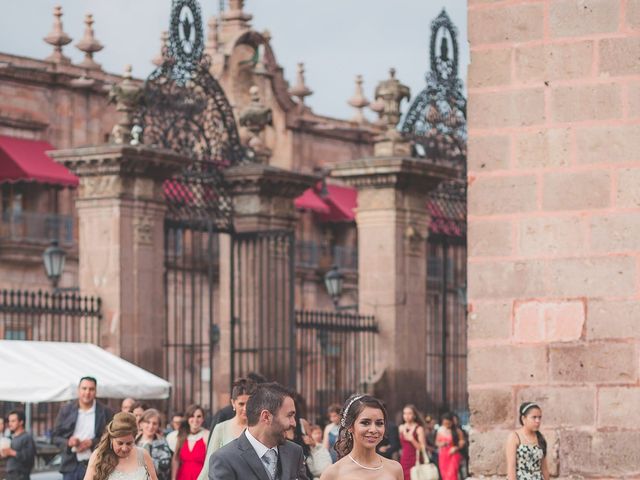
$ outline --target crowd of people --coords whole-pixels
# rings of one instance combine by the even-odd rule
[[[63,480],[271,480],[296,478],[300,479],[459,480],[467,477],[468,437],[457,416],[449,413],[443,414],[438,426],[431,416],[423,416],[414,405],[406,405],[402,411],[402,422],[396,426],[379,399],[367,394],[354,394],[342,405],[328,406],[326,427],[311,424],[301,414],[304,410],[303,400],[298,394],[255,374],[233,382],[230,405],[218,411],[205,429],[206,412],[201,406],[193,405],[172,415],[167,426],[163,428],[163,416],[158,410],[129,398],[122,400],[121,411],[113,415],[106,406],[96,400],[97,380],[91,377],[82,377],[78,387],[78,399],[62,407],[55,422],[51,440],[61,449]],[[535,402],[521,404],[518,414],[521,428],[511,434],[506,443],[508,480],[548,480],[545,437],[540,433],[541,409]],[[0,455],[8,458],[6,479],[11,480],[28,480],[37,450],[33,438],[25,429],[24,412],[12,410],[7,417],[11,440],[0,438]],[[420,465],[433,464],[427,476],[418,472]]]

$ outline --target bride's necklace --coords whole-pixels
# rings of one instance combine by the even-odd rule
[[[353,462],[358,466],[364,469],[369,470],[380,470],[383,466],[382,460],[380,465],[375,467],[371,467],[367,466],[361,464],[353,458],[351,454],[348,454],[349,459]]]

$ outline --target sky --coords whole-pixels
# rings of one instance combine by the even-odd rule
[[[430,34],[430,23],[444,7],[457,28],[460,53],[460,75],[465,84],[469,54],[466,19],[466,0],[245,0],[245,11],[253,15],[252,25],[258,32],[268,28],[272,36],[271,44],[278,62],[283,67],[286,79],[294,85],[297,62],[305,62],[306,84],[315,93],[304,100],[316,113],[341,118],[352,118],[353,110],[346,102],[354,94],[356,74],[363,74],[365,96],[371,100],[377,83],[387,78],[389,68],[394,66],[399,80],[410,87],[412,98],[425,87],[424,75],[429,69],[428,55]],[[80,62],[84,55],[74,45],[83,37],[85,13],[93,13],[95,36],[106,47],[94,56],[107,72],[122,73],[126,64],[132,64],[134,76],[144,78],[155,68],[150,61],[159,52],[161,31],[168,29],[171,0],[0,0],[2,11],[0,18],[0,52],[44,59],[53,49],[41,39],[51,31],[53,6],[62,4],[64,29],[74,40],[64,48],[64,53],[75,62]],[[205,26],[208,18],[218,12],[220,0],[200,0]]]

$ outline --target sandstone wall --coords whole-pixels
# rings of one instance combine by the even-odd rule
[[[469,74],[469,391],[472,416],[471,471],[476,475],[505,474],[504,445],[508,432],[517,427],[516,406],[525,399],[542,404],[544,431],[550,443],[551,472],[562,477],[573,475],[614,478],[640,477],[640,425],[635,418],[640,402],[640,18],[640,0],[574,0],[506,1],[469,0],[468,19],[472,59]]]

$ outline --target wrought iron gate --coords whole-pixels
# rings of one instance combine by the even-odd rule
[[[305,311],[296,311],[297,338],[296,343],[298,360],[297,390],[306,401],[307,410],[306,417],[309,421],[316,423],[324,422],[327,407],[332,404],[342,405],[347,397],[355,391],[368,391],[367,384],[374,381],[377,375],[376,366],[376,344],[378,325],[374,317],[361,315],[354,313],[341,313],[329,311]]]
[[[232,258],[231,267],[232,273],[231,306],[232,313],[231,346],[231,379],[245,375],[251,371],[258,372],[270,379],[295,388],[296,380],[296,356],[295,345],[296,331],[294,305],[294,235],[292,231],[269,231],[265,232],[235,234],[232,239]]]
[[[213,394],[214,348],[216,333],[216,326],[214,322],[214,291],[218,274],[218,234],[213,224],[201,225],[199,229],[180,222],[167,220],[165,226],[165,298],[166,303],[165,326],[165,370],[167,378],[173,386],[172,407],[177,410],[191,403],[212,407],[211,402]]]
[[[163,62],[147,79],[139,97],[139,106],[133,117],[143,132],[143,143],[168,149],[185,157],[185,164],[180,173],[164,182],[164,196],[168,206],[165,222],[165,290],[166,312],[164,324],[165,340],[165,375],[174,387],[171,404],[173,409],[183,409],[187,404],[196,402],[205,407],[213,407],[214,341],[217,335],[215,317],[219,267],[218,236],[220,232],[232,233],[233,215],[230,193],[222,173],[225,168],[249,161],[251,154],[241,145],[232,109],[222,88],[210,72],[210,58],[204,54],[204,37],[200,7],[197,0],[172,0],[169,41],[163,51]]]
[[[442,235],[432,235],[428,242],[427,311],[427,356],[426,360],[427,380],[427,391],[432,411],[453,410],[463,414],[468,410],[466,383],[467,379],[466,314],[466,249],[465,238]]]

